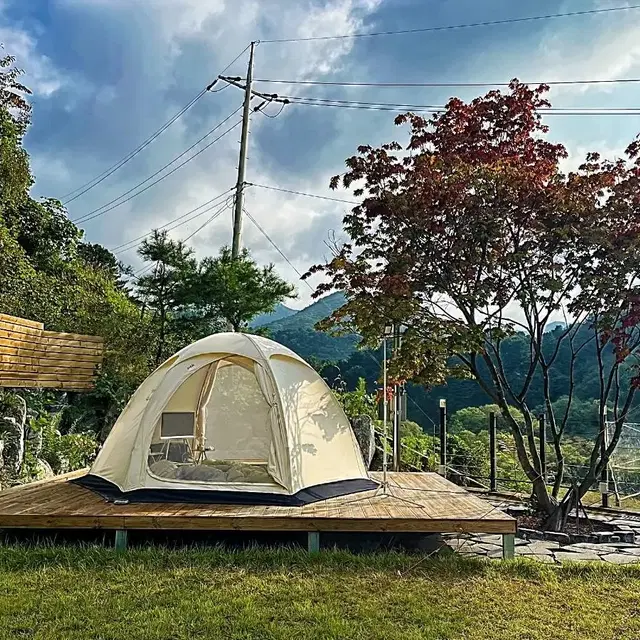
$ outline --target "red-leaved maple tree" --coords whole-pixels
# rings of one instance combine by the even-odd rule
[[[327,263],[311,269],[326,276],[316,295],[336,289],[346,292],[348,302],[324,324],[328,329],[347,324],[362,334],[364,345],[377,346],[385,326],[392,322],[408,326],[401,349],[391,367],[394,378],[440,385],[453,375],[474,378],[500,410],[514,437],[519,463],[532,483],[534,499],[551,529],[562,529],[571,510],[596,481],[615,448],[640,381],[638,365],[640,342],[640,142],[631,143],[623,159],[609,161],[592,152],[577,171],[565,174],[560,162],[568,156],[564,146],[547,141],[542,115],[550,105],[545,96],[548,86],[532,88],[513,80],[508,92],[493,91],[467,104],[452,98],[444,111],[428,119],[412,113],[396,117],[396,124],[410,126],[410,141],[406,148],[395,142],[376,148],[362,146],[346,161],[347,173],[333,178],[331,186],[351,188],[363,201],[344,217],[344,228],[350,239]],[[573,394],[574,366],[580,350],[595,347],[599,366],[600,429],[584,477],[560,500],[564,468],[562,441],[572,397],[563,415],[555,415],[550,393],[552,370],[561,349],[570,351],[570,371],[565,371]],[[549,489],[543,477],[528,396],[534,377],[541,377],[557,472]],[[502,342],[517,331],[527,335],[531,348],[517,384],[506,377],[501,350]],[[565,329],[554,333],[556,343],[549,349],[544,327],[562,317]],[[615,427],[602,453],[607,406]],[[524,425],[519,425],[512,413],[513,406],[524,414]]]

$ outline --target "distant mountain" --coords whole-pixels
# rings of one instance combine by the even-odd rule
[[[305,359],[314,358],[329,361],[337,361],[346,359],[354,352],[359,337],[355,335],[336,337],[315,330],[314,325],[321,320],[327,317],[346,302],[344,294],[337,292],[316,301],[307,307],[294,314],[263,325],[269,332],[273,339],[290,348]]]
[[[342,292],[337,292],[317,300],[307,307],[286,317],[267,323],[271,331],[278,331],[293,328],[313,328],[314,324],[330,315],[337,309],[346,303],[346,298]]]
[[[545,332],[547,333],[552,332],[558,328],[563,329],[567,327],[566,323],[565,323],[561,321],[555,321],[547,324],[545,328]]]
[[[255,328],[261,327],[270,323],[278,321],[289,317],[298,313],[298,311],[290,308],[282,304],[278,304],[273,312],[258,315],[250,322],[250,327]]]

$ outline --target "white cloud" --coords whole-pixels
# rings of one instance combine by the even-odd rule
[[[581,145],[577,145],[569,147],[568,152],[568,158],[561,161],[560,166],[562,170],[566,173],[577,170],[585,161],[587,154],[593,151],[597,151],[603,159],[614,161],[620,159],[626,159],[625,147],[612,147],[606,140],[602,140],[588,147]]]
[[[534,63],[543,74],[543,79],[547,81],[573,79],[587,80],[594,79],[609,80],[623,78],[640,69],[640,12],[629,11],[618,14],[609,14],[605,18],[598,16],[568,25],[562,29],[548,29],[540,44]],[[590,91],[611,92],[612,85],[585,85],[573,90],[583,92]],[[610,6],[611,2],[594,3],[594,7]]]
[[[88,28],[97,32],[96,48],[111,32],[101,33],[100,24],[108,18],[118,25],[130,25],[130,31],[120,35],[130,43],[139,34],[137,49],[128,50],[123,73],[135,76],[130,81],[113,79],[103,88],[77,93],[77,104],[72,103],[70,118],[82,111],[88,115],[87,127],[92,135],[118,118],[139,123],[135,136],[107,156],[98,142],[94,154],[63,151],[52,165],[50,151],[33,153],[38,193],[49,194],[53,185],[58,196],[82,184],[130,150],[177,111],[190,97],[184,86],[203,86],[253,38],[304,37],[358,31],[383,0],[331,0],[327,2],[288,0],[267,3],[257,0],[230,1],[170,0],[58,0],[59,5],[81,17]],[[141,196],[84,225],[89,239],[114,247],[188,211],[230,188],[236,180],[239,128],[175,174]],[[261,263],[274,262],[282,274],[297,285],[301,298],[293,304],[300,307],[310,299],[310,291],[297,274],[330,252],[323,242],[332,229],[339,231],[342,215],[349,206],[264,190],[248,189],[247,209],[296,267],[290,266],[247,218],[244,222],[243,240]],[[194,112],[177,122],[132,162],[100,186],[70,205],[70,218],[77,218],[118,196],[178,154],[241,102],[241,92],[229,87],[224,93],[205,96]],[[256,51],[256,73],[295,78],[333,73],[347,63],[353,40],[317,41],[286,45],[260,44]],[[273,164],[270,148],[259,148],[259,134],[264,127],[279,128],[289,115],[285,112],[278,121],[253,116],[248,180],[319,194],[328,192],[328,174],[310,177],[303,165],[285,178],[282,168]],[[232,213],[227,210],[188,242],[199,256],[215,254],[221,245],[230,243]],[[173,238],[186,238],[207,220],[213,210],[171,232]],[[246,54],[228,71],[239,75],[245,73]],[[135,252],[129,251],[120,257],[137,265]],[[84,78],[90,84],[96,79]]]
[[[40,54],[36,35],[18,29],[21,64],[39,79],[41,90],[68,110],[69,123],[83,122],[68,140],[61,138],[53,144],[44,133],[32,153],[38,193],[59,196],[79,186],[125,155],[184,105],[252,40],[353,33],[365,29],[383,0],[58,0],[53,5],[89,34],[70,45],[78,58],[88,55],[98,61],[94,70],[86,66],[70,75],[56,70],[55,63]],[[640,70],[640,11],[594,19],[550,21],[526,47],[512,40],[510,51],[489,36],[476,56],[465,56],[443,71],[436,51],[415,56],[415,68],[406,71],[441,80],[507,80],[514,76],[527,80],[580,79],[588,77],[615,78]],[[311,193],[335,195],[328,191],[328,176],[341,170],[344,158],[360,143],[376,143],[405,134],[393,131],[391,114],[298,107],[298,117],[287,108],[277,121],[254,115],[247,180]],[[171,220],[230,188],[235,183],[239,133],[237,129],[188,165],[138,198],[86,224],[88,239],[113,247]],[[330,252],[323,242],[332,229],[339,232],[346,205],[251,188],[247,195],[247,208],[301,273]],[[230,88],[219,94],[209,94],[124,169],[69,206],[74,219],[120,195],[188,147],[241,102],[240,91]],[[298,79],[327,76],[368,80],[367,60],[353,55],[354,39],[274,44],[262,43],[256,49],[256,76]],[[594,139],[615,155],[619,141],[585,126],[567,138],[565,123],[558,118],[553,125],[574,152],[570,163],[583,156],[583,148],[599,149]],[[214,253],[231,238],[231,211],[227,211],[189,241],[200,256]],[[299,281],[295,272],[247,218],[243,238],[260,262],[273,261],[291,282]],[[401,60],[403,42],[380,39],[378,55],[392,68],[392,61]],[[413,102],[438,100],[434,93],[396,94],[389,92],[381,99]],[[316,164],[285,162],[282,156],[297,157],[302,142],[314,151]],[[187,237],[207,219],[206,214],[170,233],[177,238]],[[246,54],[227,73],[243,75],[246,68]],[[310,296],[307,286],[298,282],[302,305]],[[371,79],[390,81],[389,70],[375,73]],[[364,100],[364,92],[345,93]],[[562,99],[571,99],[578,94],[565,92]],[[135,261],[134,251],[121,256]],[[291,90],[282,85],[276,89],[283,94]],[[600,99],[602,87],[593,91]]]
[[[18,66],[27,70],[24,80],[36,97],[49,98],[67,82],[65,76],[57,69],[48,57],[38,53],[37,48],[37,40],[30,34],[16,27],[0,26],[0,41],[4,46],[6,51],[17,58]],[[0,5],[0,21],[2,17],[2,9]]]

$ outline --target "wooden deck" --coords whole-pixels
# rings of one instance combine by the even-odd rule
[[[200,530],[289,531],[469,533],[515,534],[517,521],[475,496],[434,473],[389,473],[390,487],[386,495],[381,490],[349,495],[299,507],[158,503],[115,505],[89,490],[68,482],[69,476],[0,491],[0,529],[109,529],[119,531],[136,530]],[[374,472],[371,477],[380,481],[382,475]]]

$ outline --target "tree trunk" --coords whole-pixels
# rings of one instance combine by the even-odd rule
[[[564,458],[559,438],[557,438],[554,433],[554,451],[557,464],[557,468],[554,480],[554,484],[552,492],[552,495],[554,499],[558,498],[559,493],[564,476]]]
[[[0,439],[3,444],[1,456],[4,469],[13,478],[17,478],[21,471],[24,459],[25,443],[25,428],[27,416],[27,406],[25,401],[21,396],[15,395],[11,407],[7,407],[3,412],[9,415],[0,415]]]
[[[547,490],[546,483],[539,470],[540,465],[540,461],[532,438],[529,439],[529,444],[534,448],[531,454],[534,459],[535,466],[531,464],[523,436],[520,432],[520,427],[511,414],[507,405],[503,398],[499,398],[499,404],[503,417],[509,426],[514,437],[514,441],[516,448],[517,457],[521,467],[525,472],[532,484],[532,497],[541,511],[550,515],[554,510],[555,506],[553,501]]]
[[[163,306],[160,311],[160,328],[158,341],[158,345],[156,355],[156,366],[158,366],[162,363],[164,348],[165,332],[166,314]]]
[[[561,531],[565,529],[569,516],[578,504],[578,496],[574,488],[568,490],[563,500],[559,502],[554,499],[551,500],[553,507],[544,524],[544,529],[550,531]]]

